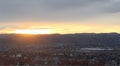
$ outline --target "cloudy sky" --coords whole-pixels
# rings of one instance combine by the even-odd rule
[[[53,31],[50,33],[78,33],[87,32],[89,33],[94,32],[98,33],[103,32],[116,32],[120,33],[119,24],[120,26],[120,0],[0,0],[0,33],[5,33],[9,32],[11,33],[15,31],[16,30],[23,29],[50,29]]]

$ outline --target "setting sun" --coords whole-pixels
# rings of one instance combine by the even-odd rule
[[[32,30],[28,29],[26,30],[16,30],[16,34],[50,34],[50,29],[38,29]]]

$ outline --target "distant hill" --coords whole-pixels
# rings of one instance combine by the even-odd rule
[[[38,47],[46,45],[59,45],[61,44],[67,46],[65,45],[70,46],[85,47],[120,47],[120,34],[116,33],[103,33],[99,34],[91,33],[79,33],[77,34],[59,34],[43,35],[30,35],[14,34],[1,34],[0,37],[0,47],[14,47],[19,46],[23,47],[26,46],[36,46]]]

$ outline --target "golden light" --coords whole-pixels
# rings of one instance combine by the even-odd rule
[[[50,34],[50,31],[52,30],[48,29],[31,29],[33,30],[28,29],[26,30],[16,30],[16,32],[14,33],[19,34]]]

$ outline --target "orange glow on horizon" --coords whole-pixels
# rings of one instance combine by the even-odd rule
[[[9,28],[9,26],[5,28],[0,30],[0,34],[13,34],[11,33],[16,34],[59,34],[57,33],[61,34],[65,34],[76,33],[106,33],[115,32],[120,33],[120,29],[119,29],[120,27],[118,23],[118,25],[114,24],[108,24],[110,25],[95,23],[78,23],[80,22],[75,23],[69,22],[70,23],[65,22],[67,23],[63,22],[65,23],[56,22],[55,24],[55,22],[51,23],[53,22],[47,23],[49,22],[45,23],[47,22],[43,23],[42,21],[42,23],[38,22],[28,22],[22,23],[18,22],[16,23],[10,23],[12,24],[13,27],[11,29],[11,25]],[[6,25],[7,25],[7,24],[3,24]],[[9,24],[10,24],[9,22],[8,25]],[[15,29],[14,27],[15,25]]]
[[[52,30],[48,29],[38,29],[32,30],[26,29],[28,30],[16,30],[15,33],[18,34],[50,34],[50,31]]]

